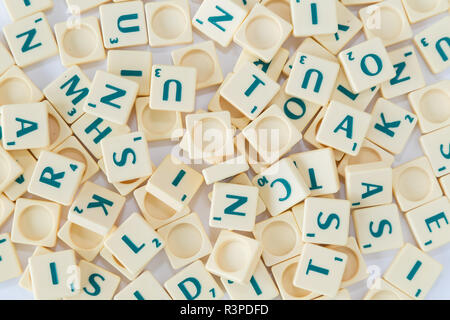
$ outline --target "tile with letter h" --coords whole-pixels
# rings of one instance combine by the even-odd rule
[[[419,139],[422,149],[427,157],[433,169],[434,174],[438,177],[440,177],[450,173],[450,126],[448,126],[422,136]]]
[[[295,37],[303,37],[312,35],[333,34],[338,31],[338,19],[336,1],[332,0],[323,0],[319,1],[311,0],[290,0],[291,13],[293,25],[293,33]]]
[[[22,274],[22,268],[14,245],[11,241],[9,233],[0,234],[0,283],[19,276]]]
[[[171,300],[171,298],[161,285],[153,276],[149,271],[144,271],[141,275],[131,282],[126,286],[119,292],[114,296],[114,300]]]
[[[53,0],[27,0],[23,1],[11,0],[5,0],[4,3],[7,10],[12,20],[16,21],[22,18],[33,14],[39,12],[45,11],[52,8],[54,4]]]

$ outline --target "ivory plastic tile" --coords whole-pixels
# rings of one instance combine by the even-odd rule
[[[57,111],[68,124],[72,123],[82,116],[84,112],[82,109],[87,97],[91,83],[87,76],[84,73],[78,66],[73,66],[64,72],[54,80],[43,90],[46,97],[52,104]]]
[[[209,224],[211,227],[232,230],[237,230],[251,232],[255,225],[255,221],[258,197],[258,188],[251,186],[246,186],[229,183],[215,183],[213,188],[209,220]]]
[[[442,271],[443,267],[440,263],[428,255],[407,242],[404,247],[400,250],[385,273],[383,277],[389,283],[398,288],[412,298],[418,300],[424,299]]]
[[[432,169],[429,162],[426,157],[422,156],[399,166],[393,169],[393,180],[392,182],[394,195],[399,206],[403,212],[408,211],[438,198],[442,196],[442,191],[436,178],[433,173]]]
[[[158,229],[158,233],[162,238],[166,244],[165,251],[172,267],[175,270],[185,266],[211,253],[212,246],[207,234],[197,213],[191,213]]]
[[[375,143],[393,154],[400,154],[403,150],[416,125],[417,121],[416,115],[385,99],[379,98],[373,108],[371,124],[367,133],[367,139]]]
[[[177,49],[171,52],[173,62],[175,66],[194,67],[197,71],[197,80],[196,89],[201,89],[220,84],[223,80],[223,76],[221,67],[218,58],[215,46],[213,41],[205,41],[203,42]]]
[[[427,157],[433,169],[434,174],[438,177],[445,175],[450,173],[450,144],[449,140],[450,134],[450,126],[448,126],[422,136],[419,139],[422,149]]]
[[[165,247],[165,242],[150,226],[141,215],[137,213],[134,213],[121,224],[105,241],[104,245],[117,259],[127,270],[133,274],[137,274],[142,271],[152,258],[161,250]]]
[[[260,2],[260,0],[248,0],[244,1],[240,0],[230,0],[233,2],[237,4],[242,8],[248,11],[252,9],[255,4]]]
[[[352,300],[350,294],[348,290],[344,288],[339,290],[335,297],[331,298],[330,297],[322,296],[318,298],[314,299],[315,300]]]
[[[352,213],[356,236],[358,241],[360,250],[363,254],[367,254],[401,248],[404,243],[401,223],[400,221],[397,204],[388,204],[356,210]]]
[[[304,201],[294,206],[289,210],[291,210],[293,214],[298,227],[301,232],[303,232],[303,228],[304,210],[305,203]],[[319,196],[319,198],[336,199],[336,197],[332,194],[328,194],[330,195]]]
[[[68,6],[68,11],[73,15],[79,14],[89,10],[97,7],[102,4],[111,1],[109,0],[66,0],[67,8]]]
[[[16,21],[20,19],[38,12],[45,11],[52,8],[54,4],[52,0],[30,0],[26,1],[8,0],[3,0],[4,4],[12,20]]]
[[[29,263],[24,270],[24,271],[18,282],[19,286],[29,291],[32,291],[32,287],[30,269]],[[52,253],[52,251],[44,247],[39,247],[38,245],[34,251],[32,255],[32,256],[36,256],[41,255]]]
[[[106,247],[102,247],[104,248],[100,251],[100,256],[104,259],[110,264],[118,271],[129,280],[132,281],[136,279],[138,277],[139,273],[131,273],[111,252]]]
[[[421,0],[420,1],[414,0],[402,0],[403,5],[408,18],[411,23],[415,23],[426,19],[448,10],[449,6],[448,5],[448,1],[442,0],[429,0],[425,1]]]
[[[13,212],[16,204],[9,199],[4,195],[2,193],[0,196],[0,226],[5,223],[8,218],[10,217]]]
[[[352,92],[359,93],[367,89],[369,89],[381,83],[389,80],[395,77],[396,73],[393,67],[388,54],[384,47],[381,39],[376,37],[366,41],[364,41],[350,48],[343,51],[338,55],[341,65],[350,84]]]
[[[426,84],[418,59],[416,54],[412,46],[408,45],[393,51],[388,52],[391,61],[396,71],[396,76],[390,80],[382,83],[381,86],[381,93],[384,98],[389,99],[399,96],[424,87]]]
[[[279,296],[279,292],[275,284],[266,268],[262,262],[260,261],[257,265],[256,269],[251,278],[249,283],[238,283],[227,279],[221,278],[221,281],[231,299],[234,300],[271,300]]]
[[[315,196],[328,194],[332,194],[338,192],[340,188],[340,184],[333,152],[332,148],[324,148],[315,150],[293,154],[289,156],[304,178],[308,185],[311,192],[309,196]]]
[[[272,266],[283,261],[285,261],[301,253],[303,245],[302,238],[301,240],[302,235],[296,223],[293,215],[291,211],[288,211],[280,215],[262,221],[256,224],[253,233],[256,240],[260,241],[263,249],[262,258],[266,266]]]
[[[0,75],[1,75],[12,66],[16,63],[15,62],[8,49],[1,43],[0,44]]]
[[[242,23],[234,35],[233,39],[235,43],[256,56],[266,63],[271,61],[289,36],[292,30],[292,26],[286,21],[261,4],[257,3],[252,9],[246,18]]]
[[[385,46],[389,46],[403,41],[412,38],[413,33],[402,5],[401,0],[388,0],[363,8],[359,11],[359,15],[363,23],[363,28],[366,38],[369,39],[376,37],[380,38]]]
[[[125,125],[127,122],[134,104],[137,94],[139,86],[136,82],[121,77],[113,74],[98,70],[95,75],[84,105],[84,111],[91,114],[121,125]]]
[[[0,190],[1,192],[5,190],[18,178],[24,173],[24,170],[8,152],[0,146],[0,172],[2,179],[0,182]]]
[[[9,47],[17,65],[21,67],[26,67],[54,56],[58,54],[58,48],[50,26],[44,13],[39,12],[30,16],[17,21],[3,27],[3,32]]]
[[[414,41],[430,70],[435,74],[445,71],[450,65],[449,54],[450,36],[449,32],[450,28],[450,18],[448,15],[436,22],[421,32],[415,35]]]
[[[42,100],[44,96],[40,90],[20,68],[14,65],[15,66],[10,67],[7,71],[0,76],[0,105],[15,104],[38,102]]]
[[[241,283],[246,283],[250,281],[252,274],[253,274],[260,259],[262,251],[262,246],[257,240],[226,230],[222,230],[218,237],[206,264],[206,269],[210,272],[225,279]]]
[[[290,1],[288,0],[262,0],[261,3],[263,5],[276,14],[288,22],[292,24],[291,19]]]
[[[161,285],[153,276],[149,271],[144,271],[141,275],[125,287],[118,293],[114,296],[114,300],[171,300],[170,296],[167,293]]]
[[[9,233],[5,233],[0,235],[0,283],[13,278],[20,276],[22,272],[22,268],[14,245],[11,241]]]
[[[345,245],[347,242],[349,234],[350,210],[350,204],[348,200],[319,198],[315,197],[310,197],[305,200],[303,223],[302,230],[303,235],[302,236],[303,241],[318,244],[324,244]]]
[[[119,285],[120,281],[120,277],[96,265],[83,260],[81,260],[79,264],[80,272],[80,290],[78,294],[67,299],[71,300],[111,300]]]
[[[362,22],[347,8],[340,2],[336,0],[337,30],[335,33],[327,34],[315,35],[312,37],[333,54],[337,55],[362,28]],[[317,14],[320,15],[324,13],[320,12]],[[328,10],[328,7],[325,9]]]
[[[28,186],[28,192],[41,197],[45,199],[53,201],[66,206],[71,204],[82,178],[86,166],[81,162],[73,160],[65,156],[62,156],[53,152],[43,151],[40,155],[34,170]]]
[[[60,59],[63,66],[67,67],[98,61],[105,59],[105,50],[103,46],[100,26],[97,17],[93,16],[90,16],[85,18],[79,18],[76,23],[62,22],[54,25],[55,35],[58,44]]]
[[[354,156],[358,154],[361,148],[362,144],[370,125],[371,115],[367,113],[360,111],[339,102],[332,100],[325,113],[321,124],[317,132],[316,138],[319,143],[332,147],[345,153]]]
[[[249,166],[246,160],[245,155],[239,155],[239,156],[232,158],[220,163],[206,168],[201,171],[204,177],[205,181],[207,185],[218,182],[241,173],[248,171]]]
[[[129,133],[131,129],[126,125],[119,125],[99,117],[94,116],[90,114],[85,114],[79,118],[71,127],[76,136],[95,158],[100,159],[102,156],[100,142],[107,137],[111,137]]]
[[[393,174],[391,166],[384,162],[376,162],[372,163],[350,165],[345,168],[346,197],[350,202],[352,208],[361,208],[378,205],[387,204],[392,202],[392,188]]]
[[[412,92],[408,95],[408,99],[413,112],[417,115],[419,127],[422,133],[427,133],[440,128],[450,125],[450,97],[449,93],[450,89],[450,80],[444,80]]]
[[[334,62],[301,52],[298,51],[285,89],[287,94],[307,100],[320,105],[326,105],[328,102],[334,89],[339,70],[339,64]]]
[[[75,254],[73,250],[65,250],[46,254],[33,256],[28,259],[29,263],[32,287],[34,298],[38,300],[51,300],[65,298],[76,295],[77,291],[80,287],[80,277],[75,258]]]
[[[280,263],[272,267],[272,273],[279,289],[281,296],[283,300],[310,300],[320,296],[320,294],[309,291],[300,287],[296,287],[293,283],[294,277],[298,266],[299,256],[297,256],[285,261]]]
[[[364,297],[363,300],[412,300],[408,296],[403,293],[398,289],[394,287],[387,282],[379,277],[372,287],[369,288],[369,290]]]
[[[289,119],[278,106],[273,105],[268,108],[246,127],[241,131],[250,144],[266,162],[271,163],[276,161],[285,154],[297,143],[302,139],[302,135],[296,127],[291,123]]]
[[[153,65],[152,72],[150,95],[150,108],[156,110],[188,112],[193,112],[195,108],[196,81],[197,77],[197,69],[192,67],[173,66],[165,65]]]
[[[46,103],[40,103],[6,105],[2,106],[1,124],[2,128],[2,139],[4,150],[21,150],[25,149],[46,147],[50,144],[47,108]]]
[[[303,246],[303,250],[293,279],[293,285],[316,293],[331,297],[334,297],[337,293],[341,285],[348,259],[347,254],[339,251],[330,249],[309,243],[307,243]]]
[[[146,18],[148,30],[149,42],[151,47],[159,47],[183,44],[192,43],[193,40],[192,31],[190,20],[190,9],[188,1],[184,0],[175,0],[171,1],[145,3]],[[167,23],[167,21],[177,21],[177,23]]]
[[[269,212],[272,216],[276,216],[298,203],[304,200],[310,193],[309,187],[306,184],[301,174],[295,166],[291,159],[287,158],[284,158],[253,178],[252,183],[259,188],[259,194],[266,206]]]
[[[107,60],[107,70],[108,72],[122,77],[126,79],[134,81],[139,84],[138,96],[147,96],[150,92],[150,83],[152,63],[152,53],[148,51],[126,50],[109,50]]]
[[[29,183],[36,164],[36,161],[29,151],[25,150],[13,150],[9,153],[24,170],[24,172],[5,189],[3,191],[8,198],[12,201],[14,201],[25,193],[27,192],[28,185]],[[0,221],[2,220],[0,217]]]
[[[202,262],[198,260],[176,274],[165,282],[164,286],[167,291],[174,300],[219,300],[223,298],[224,294],[222,290],[210,273],[205,268]]]
[[[146,20],[144,10],[144,5],[142,1],[128,1],[125,3],[104,4],[99,7],[100,19],[104,45],[108,49],[142,45],[146,45],[148,41]]]
[[[270,163],[263,159],[259,153],[253,148],[243,134],[241,132],[235,136],[234,141],[236,149],[239,153],[244,154],[251,169],[257,174],[258,174],[267,169],[270,165]]]
[[[450,225],[449,221],[450,213],[450,204],[447,197],[442,197],[406,213],[405,217],[421,250],[427,252],[440,247],[450,242]]]
[[[293,35],[296,37],[301,37],[324,34],[332,34],[338,32],[338,23],[336,1],[332,0],[324,0],[320,1],[308,0],[302,1],[290,0],[291,12],[293,27]]]
[[[450,175],[448,175],[441,177],[439,180],[441,187],[448,199],[450,200]]]
[[[243,9],[233,1],[212,0],[208,1],[203,1],[192,19],[192,25],[199,31],[211,39],[215,41],[223,47],[228,47],[232,40],[235,33],[243,21],[247,14],[247,10]]]

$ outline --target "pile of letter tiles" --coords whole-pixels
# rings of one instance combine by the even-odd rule
[[[349,287],[358,283],[362,299],[424,299],[433,287],[443,281],[444,268],[450,269],[450,20],[448,0],[166,0],[155,1],[91,0],[1,0],[3,16],[0,46],[0,99],[1,121],[0,174],[0,282],[30,290],[34,299],[276,299],[351,299]],[[372,254],[391,257],[389,264],[380,269],[366,261]],[[50,61],[63,65],[57,76],[52,76]],[[420,156],[407,158],[415,142]],[[57,7],[66,12],[51,24]],[[438,262],[436,252],[446,256],[448,264]],[[156,57],[165,57],[166,64],[156,64]],[[35,67],[46,64],[37,75]]]

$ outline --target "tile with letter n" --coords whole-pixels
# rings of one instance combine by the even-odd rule
[[[11,241],[9,233],[0,234],[0,283],[19,276],[22,272],[22,268],[14,245]]]
[[[422,149],[427,157],[433,169],[434,174],[438,177],[440,177],[450,173],[450,126],[448,126],[422,136],[419,139]]]
[[[96,73],[92,82],[91,88],[83,108],[85,112],[121,125],[125,125],[127,122],[134,104],[138,92],[139,86],[136,82],[99,70]]]
[[[114,296],[114,300],[171,300],[171,298],[158,281],[154,277],[149,271],[144,271],[141,275],[131,282],[126,286],[119,292]]]

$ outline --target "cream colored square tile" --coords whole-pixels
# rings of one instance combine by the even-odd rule
[[[149,271],[144,271],[141,275],[126,286],[118,293],[114,296],[114,300],[171,300],[170,296],[167,293],[161,285],[153,276]]]
[[[12,66],[16,63],[15,62],[11,54],[7,48],[1,43],[0,44],[0,75],[1,75]]]
[[[4,224],[11,215],[13,212],[16,204],[9,199],[3,194],[1,194],[0,197],[0,226]]]
[[[13,278],[20,276],[22,272],[22,268],[14,245],[11,241],[9,233],[5,233],[0,235],[0,283]]]
[[[408,296],[403,293],[398,289],[394,287],[387,282],[379,277],[372,287],[369,288],[369,290],[364,297],[363,300],[412,300]]]
[[[24,170],[24,172],[2,192],[12,201],[14,201],[21,196],[26,193],[35,166],[37,162],[30,152],[26,150],[13,150],[9,153]]]
[[[324,0],[320,1],[306,0],[304,1],[290,0],[291,12],[293,27],[293,35],[296,37],[302,37],[314,35],[331,34],[338,32],[338,23],[336,1],[334,0]]]
[[[122,264],[120,262],[106,247],[102,247],[104,248],[100,251],[100,256],[104,259],[110,264],[118,271],[129,280],[132,281],[138,277],[139,273],[135,273],[135,274],[132,273]]]
[[[293,214],[298,227],[301,232],[303,232],[303,228],[304,210],[305,203],[304,201],[294,206],[289,210],[291,210]],[[330,195],[319,196],[319,198],[336,199],[334,195],[332,194],[328,194]]]
[[[0,193],[7,189],[10,185],[24,173],[24,168],[19,164],[16,161],[8,152],[0,146],[0,164],[1,162],[0,173],[3,178],[0,184]]]
[[[68,6],[68,11],[73,15],[79,14],[89,10],[97,7],[102,4],[109,2],[111,1],[109,0],[66,0],[67,8]]]
[[[290,1],[288,0],[262,0],[261,3],[263,5],[276,14],[288,22],[292,24],[290,5]]]
[[[408,18],[411,23],[415,23],[426,19],[448,10],[449,6],[448,5],[448,1],[444,0],[430,0],[423,2],[419,1],[419,2],[412,0],[402,0],[403,5]]]
[[[22,18],[33,14],[41,11],[45,11],[52,8],[54,4],[52,0],[36,0],[30,1],[4,0],[4,4],[12,20],[18,20]]]
[[[29,263],[24,270],[24,271],[18,282],[19,286],[29,291],[32,291],[32,284],[31,279],[30,268]],[[51,253],[54,252],[44,247],[39,247],[38,245],[34,251],[32,255],[33,256],[35,256],[42,255]]]
[[[421,147],[428,159],[433,169],[434,174],[438,177],[445,175],[450,173],[450,145],[449,141],[450,133],[450,126],[448,126],[422,136],[419,139]]]
[[[442,189],[449,200],[450,200],[450,174],[445,176],[444,176],[439,179],[440,184]]]
[[[331,298],[330,297],[322,296],[318,298],[314,299],[315,300],[352,300],[350,294],[348,290],[344,288],[339,290],[335,297]]]
[[[267,169],[270,165],[270,163],[263,159],[261,155],[255,150],[245,137],[241,131],[240,133],[235,136],[234,141],[237,152],[241,154],[245,154],[248,163],[252,170],[257,174],[258,174]]]
[[[249,170],[249,166],[246,160],[245,155],[239,155],[239,156],[232,158],[220,163],[206,168],[201,171],[204,177],[205,183],[208,185],[218,182]]]
[[[0,76],[0,105],[15,104],[27,103],[36,102],[40,102],[44,97],[40,90],[20,68],[14,65],[15,66],[10,67],[7,71]]]
[[[233,2],[236,4],[237,4],[242,8],[246,10],[247,12],[251,10],[257,2],[258,3],[262,1],[258,0],[244,0],[246,1],[240,0],[230,0]]]

